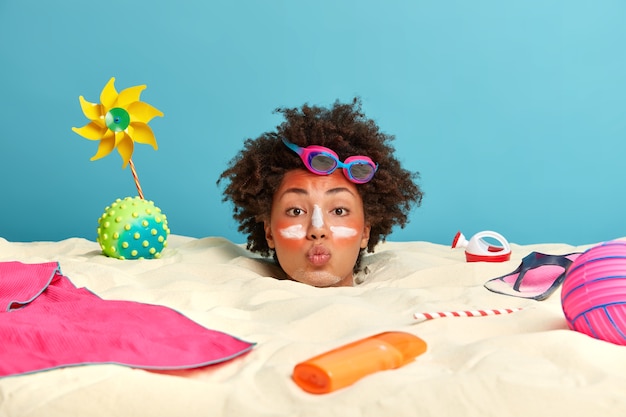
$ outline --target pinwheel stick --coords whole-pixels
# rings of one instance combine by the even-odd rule
[[[129,159],[129,164],[134,181],[138,192],[139,197],[143,200],[144,198],[143,192],[138,178],[134,164],[132,160],[133,159]]]

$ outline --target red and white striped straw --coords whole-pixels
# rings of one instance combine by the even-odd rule
[[[496,309],[474,310],[457,311],[437,312],[415,313],[414,318],[420,321],[433,320],[431,319],[450,317],[480,317],[498,315],[512,313],[522,310],[524,308],[514,308],[510,309]]]
[[[143,192],[136,172],[134,164],[132,160],[133,159],[129,159],[129,163],[132,175],[138,192],[139,197],[143,200],[144,198]]]

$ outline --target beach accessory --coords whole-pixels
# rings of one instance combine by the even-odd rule
[[[514,313],[515,312],[522,310],[522,308],[508,308],[506,309],[492,309],[474,310],[454,311],[436,312],[418,313],[420,312],[414,314],[414,318],[421,322],[438,318],[455,317],[480,317]]]
[[[426,351],[427,345],[423,340],[412,334],[404,332],[393,331],[382,333],[359,340],[337,348],[297,364],[294,368],[292,377],[295,383],[306,392],[317,394],[328,393],[352,384],[366,375],[379,371],[398,368],[407,364]]]
[[[567,270],[580,253],[572,253],[564,255],[551,255],[538,252],[532,252],[523,258],[521,264],[511,273],[490,280],[483,285],[491,291],[496,293],[541,301],[547,298],[555,291],[565,278]]]
[[[483,231],[476,234],[468,241],[463,234],[459,231],[455,236],[452,243],[452,248],[462,247],[466,248],[465,251],[467,262],[501,262],[510,260],[511,250],[508,241],[499,233],[491,231]],[[494,241],[495,244],[490,243],[487,239]]]
[[[168,307],[131,301],[102,299],[88,289],[76,287],[62,272],[58,262],[27,264],[16,262],[0,262],[0,338],[2,345],[0,352],[0,377],[84,364],[111,363],[152,370],[173,370],[197,368],[224,362],[249,352],[255,345],[220,331],[209,329]]]
[[[298,154],[309,171],[318,175],[329,175],[338,168],[342,168],[345,177],[354,183],[361,184],[369,182],[373,177],[378,167],[368,156],[352,156],[347,158],[344,162],[340,161],[339,157],[333,150],[321,146],[313,145],[303,148],[288,141],[284,138],[282,138],[283,143],[294,152]]]
[[[161,111],[147,103],[140,101],[140,94],[147,86],[141,85],[126,88],[118,93],[114,85],[115,79],[113,76],[101,91],[99,103],[92,103],[79,96],[79,100],[84,116],[91,121],[81,128],[72,127],[74,132],[90,140],[99,140],[98,152],[91,158],[92,161],[107,156],[116,148],[122,158],[124,168],[129,164],[138,194],[136,198],[127,197],[122,200],[118,198],[110,205],[105,208],[104,214],[98,219],[97,240],[105,255],[120,259],[147,259],[158,258],[167,243],[167,238],[170,232],[166,217],[152,201],[144,200],[144,194],[132,158],[134,143],[149,144],[156,150],[158,146],[152,129],[148,126],[148,122],[157,116],[164,116]]]
[[[569,269],[564,280],[561,295],[562,308],[570,329],[586,334],[594,338],[603,340],[620,345],[626,345],[626,241],[611,241],[592,247],[586,251],[575,260]]]
[[[156,150],[158,146],[152,130],[147,123],[156,116],[164,116],[161,111],[147,103],[140,101],[140,94],[147,86],[141,85],[127,88],[118,93],[114,85],[115,80],[113,76],[101,91],[100,98],[100,103],[92,103],[79,96],[81,108],[85,116],[91,122],[80,128],[72,127],[73,131],[87,139],[100,141],[98,151],[90,160],[96,160],[108,155],[113,149],[117,149],[123,161],[123,168],[130,163],[134,148],[134,143],[149,144]]]
[[[123,260],[160,258],[163,250],[167,247],[167,238],[170,232],[167,218],[152,201],[135,196],[118,199],[105,208],[104,212],[98,220],[97,239],[105,255]]]

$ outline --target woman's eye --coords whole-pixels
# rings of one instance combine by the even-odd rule
[[[304,212],[302,209],[298,208],[291,208],[287,210],[287,214],[294,217],[302,215]]]
[[[334,212],[335,215],[340,216],[344,216],[348,214],[349,212],[349,210],[345,208],[341,207],[337,208],[335,208],[333,212]]]

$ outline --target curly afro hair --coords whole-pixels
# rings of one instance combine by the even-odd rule
[[[374,252],[374,247],[391,233],[394,226],[404,227],[408,221],[408,215],[413,205],[420,205],[424,193],[415,182],[419,175],[402,168],[399,161],[393,155],[395,149],[389,144],[395,137],[381,132],[374,121],[365,117],[362,111],[360,99],[356,98],[350,103],[335,102],[331,108],[304,105],[300,108],[279,108],[274,111],[283,114],[285,121],[277,127],[276,132],[267,132],[255,139],[247,139],[242,150],[230,161],[228,167],[219,177],[217,184],[226,181],[223,201],[233,201],[233,218],[239,223],[238,230],[247,235],[247,249],[267,257],[272,255],[273,250],[269,248],[265,238],[264,221],[269,219],[274,192],[278,189],[287,171],[304,168],[300,157],[283,145],[282,137],[302,147],[313,145],[325,146],[335,151],[342,161],[353,155],[367,155],[380,166],[370,183],[356,184],[364,204],[365,222],[371,225],[370,237],[367,248],[368,252]]]

